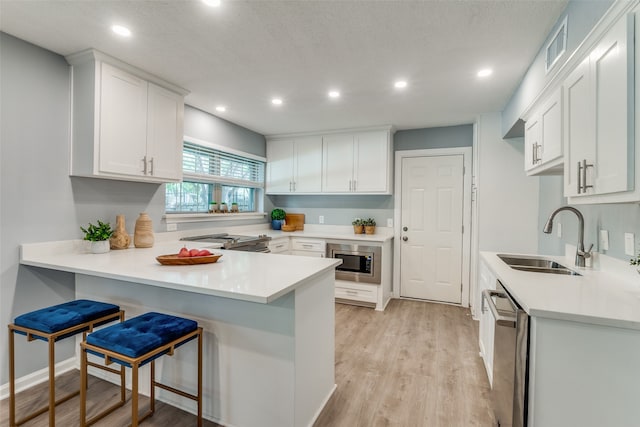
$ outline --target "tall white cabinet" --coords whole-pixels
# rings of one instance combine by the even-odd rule
[[[94,50],[88,50],[65,57],[72,67],[72,89],[73,93],[72,114],[72,123],[71,175],[148,182],[176,182],[182,180],[182,153],[184,98],[187,92],[181,88],[159,79],[107,55]]]
[[[571,203],[590,203],[594,200],[588,196],[618,193],[633,190],[635,137],[634,132],[634,105],[635,101],[634,86],[634,16],[630,15],[622,18],[606,33],[590,53],[565,81],[566,113],[567,120],[566,133],[567,151],[565,173],[565,193]]]

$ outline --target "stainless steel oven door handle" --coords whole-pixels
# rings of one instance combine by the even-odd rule
[[[503,293],[498,291],[486,289],[482,291],[482,310],[484,313],[484,305],[485,301],[491,311],[497,325],[511,327],[516,328],[516,316],[505,316],[500,314],[492,298],[494,296],[502,298],[506,298],[506,295]]]

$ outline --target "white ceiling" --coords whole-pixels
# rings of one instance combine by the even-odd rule
[[[224,0],[220,8],[210,8],[200,1],[34,0],[0,0],[0,30],[65,56],[92,47],[188,89],[186,103],[263,134],[273,134],[381,125],[390,125],[405,129],[472,123],[479,113],[502,111],[566,4],[567,0],[437,1],[378,1],[368,0],[328,1]],[[114,22],[127,25],[134,34],[129,40],[117,37],[109,29]],[[476,77],[476,72],[483,67],[494,67],[494,75],[483,80]],[[401,92],[393,87],[393,82],[400,77],[408,80],[408,87]],[[326,93],[334,87],[343,93],[339,100],[329,100]],[[285,103],[277,108],[269,102],[273,96],[281,96]],[[227,113],[217,113],[214,106],[227,105]]]

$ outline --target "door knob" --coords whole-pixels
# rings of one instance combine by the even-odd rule
[[[402,239],[402,240],[406,242],[408,239],[408,237],[407,236],[403,236]]]
[[[406,231],[404,232],[408,231],[408,227],[404,226],[406,227],[403,227],[403,231]]]

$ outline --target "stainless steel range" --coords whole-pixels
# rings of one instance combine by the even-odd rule
[[[268,246],[268,242],[272,238],[265,235],[251,236],[235,235],[231,235],[227,233],[222,233],[218,234],[215,234],[185,237],[180,240],[187,241],[213,243],[218,243],[222,244],[222,249],[243,251],[256,252],[270,252]]]

